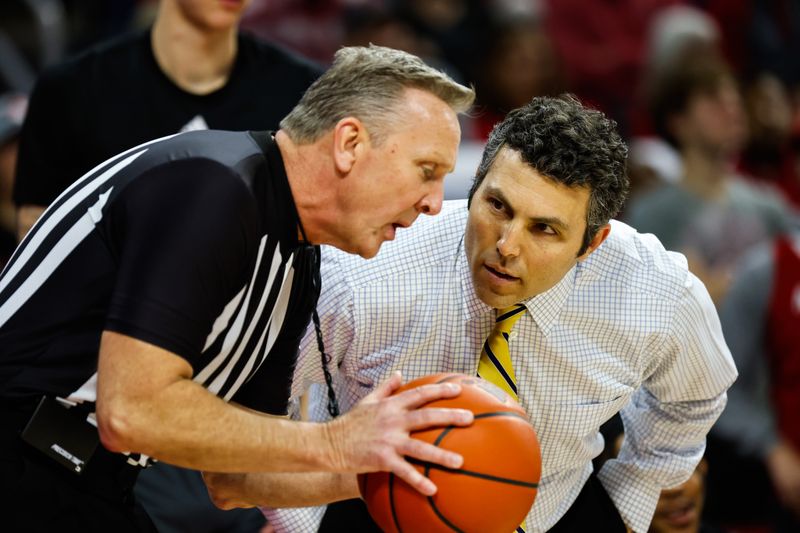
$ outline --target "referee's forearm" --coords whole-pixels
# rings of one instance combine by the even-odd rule
[[[168,463],[188,468],[217,472],[300,472],[333,470],[324,458],[330,457],[326,435],[320,424],[298,422],[261,415],[229,405],[192,381],[183,379],[175,382],[147,400],[138,398],[135,405],[117,407],[117,411],[125,413],[116,417],[101,417],[103,403],[98,401],[98,414],[103,442],[111,451],[130,451],[144,454]],[[198,424],[199,419],[207,423]]]
[[[192,380],[192,368],[185,359],[162,348],[113,331],[104,331],[101,341],[97,381],[97,421],[103,445],[111,451],[145,454],[165,462],[189,468],[216,472],[315,471],[344,471],[334,467],[336,457],[334,443],[322,424],[295,422],[266,416],[230,405]]]

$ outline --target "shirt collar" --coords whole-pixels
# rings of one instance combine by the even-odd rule
[[[575,285],[578,268],[574,265],[562,278],[557,284],[545,292],[535,296],[522,303],[526,306],[530,314],[543,334],[547,336],[555,325],[572,292]]]
[[[458,245],[457,256],[457,262],[456,271],[461,280],[463,317],[466,323],[494,311],[491,307],[482,302],[478,297],[474,288],[469,263],[467,259],[464,243],[464,237],[463,233]]]
[[[262,214],[266,232],[273,228],[280,242],[282,253],[290,252],[303,244],[298,240],[299,217],[289,184],[282,156],[271,132],[251,132],[251,136],[255,139],[264,154],[266,162],[266,172],[260,172],[261,176],[256,177],[261,179],[262,183],[256,185],[256,190],[260,190],[262,198]]]
[[[528,312],[544,335],[548,335],[552,329],[566,304],[575,285],[578,272],[578,265],[576,265],[555,285],[547,291],[522,302],[527,308]],[[461,278],[463,317],[465,321],[471,321],[490,313],[494,313],[494,309],[484,303],[478,298],[473,283],[464,245],[464,238],[462,235],[459,245],[456,271]]]

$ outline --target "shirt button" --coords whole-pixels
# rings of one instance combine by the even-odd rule
[[[517,338],[518,332],[512,330],[509,334],[509,340],[513,340]]]

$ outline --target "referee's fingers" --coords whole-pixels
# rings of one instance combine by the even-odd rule
[[[474,419],[474,415],[472,411],[466,409],[454,408],[430,408],[422,408],[410,411],[405,415],[407,431],[412,431],[424,429],[431,427],[456,426],[466,426],[471,425]]]
[[[409,409],[420,407],[432,401],[440,399],[449,398],[457,396],[461,393],[461,385],[456,383],[451,383],[447,383],[431,384],[427,384],[404,391],[395,397],[402,407]]]
[[[369,394],[364,398],[363,402],[379,401],[392,395],[402,384],[402,377],[400,371],[394,371],[388,379],[381,383]]]
[[[442,466],[449,469],[455,469],[460,468],[463,464],[463,456],[457,453],[414,438],[410,438],[398,449],[403,456],[407,458],[412,458],[425,463],[429,463]]]
[[[433,482],[421,473],[409,463],[398,456],[396,460],[390,465],[390,471],[402,479],[413,488],[426,496],[432,496],[436,493],[437,488]]]

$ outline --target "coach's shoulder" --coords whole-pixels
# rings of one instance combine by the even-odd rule
[[[609,237],[586,262],[588,267],[597,275],[602,276],[610,282],[625,286],[634,291],[650,293],[658,297],[679,297],[685,287],[689,273],[687,260],[682,254],[666,249],[655,235],[648,233],[640,233],[632,227],[622,222],[613,220]]]

